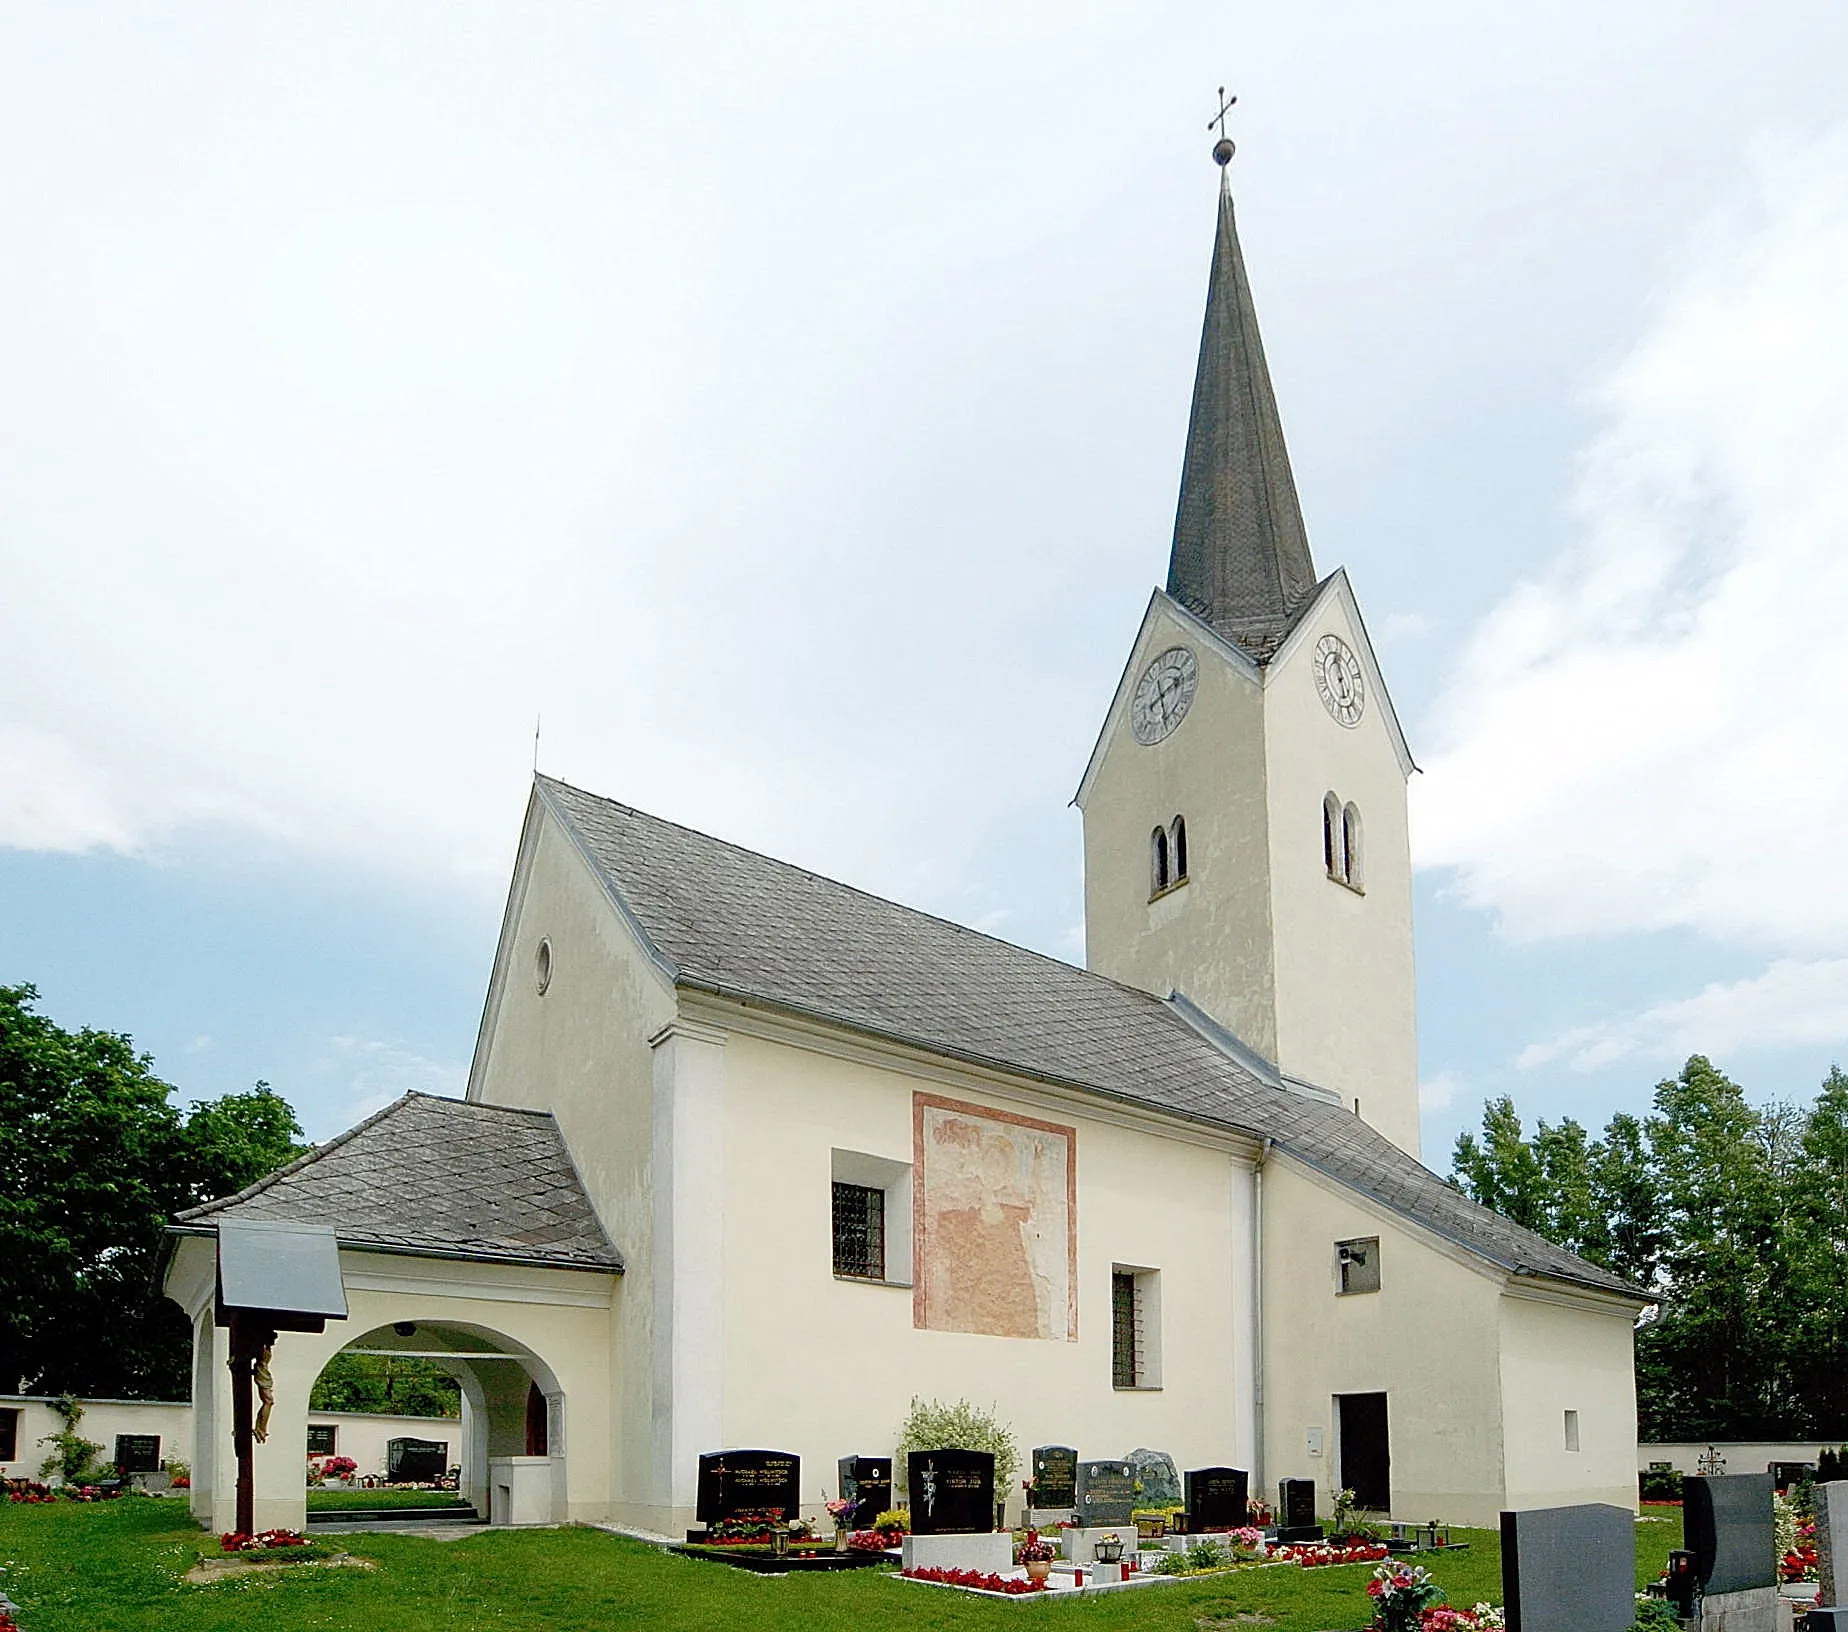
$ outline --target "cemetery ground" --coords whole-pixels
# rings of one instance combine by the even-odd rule
[[[244,1632],[261,1625],[302,1632],[478,1632],[617,1632],[624,1628],[664,1628],[674,1632],[851,1632],[1052,1626],[1098,1632],[1232,1632],[1248,1626],[1274,1626],[1282,1632],[1349,1632],[1369,1621],[1368,1565],[1258,1568],[1055,1603],[989,1601],[868,1571],[769,1577],[671,1555],[649,1545],[589,1527],[487,1532],[448,1542],[407,1535],[342,1535],[339,1545],[372,1569],[282,1566],[199,1587],[180,1579],[203,1556],[218,1556],[217,1540],[197,1529],[178,1499],[131,1499],[107,1503],[0,1507],[0,1587],[20,1604],[23,1632]],[[1455,1531],[1468,1552],[1422,1556],[1455,1605],[1501,1600],[1498,1536],[1493,1531]],[[1678,1509],[1654,1510],[1666,1516],[1638,1525],[1638,1583],[1655,1578],[1682,1535]]]

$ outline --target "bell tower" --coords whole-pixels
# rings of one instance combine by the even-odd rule
[[[1222,136],[1213,154],[1222,169],[1216,235],[1166,587],[1153,593],[1076,799],[1083,815],[1087,962],[1094,971],[1170,998],[1197,1023],[1226,1032],[1273,1067],[1286,1087],[1341,1102],[1415,1156],[1419,1148],[1407,780],[1414,767],[1345,572],[1316,577],[1237,233],[1228,169],[1233,144]]]

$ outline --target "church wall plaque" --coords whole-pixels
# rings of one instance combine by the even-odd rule
[[[702,1454],[698,1460],[696,1515],[701,1522],[711,1525],[749,1513],[775,1512],[784,1517],[795,1515],[799,1507],[800,1459],[796,1454],[770,1450],[748,1449]]]
[[[995,1530],[994,1457],[990,1453],[960,1449],[938,1449],[907,1454],[907,1495],[913,1535],[977,1534]]]

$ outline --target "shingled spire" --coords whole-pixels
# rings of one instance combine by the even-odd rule
[[[1237,234],[1232,199],[1223,169],[1219,216],[1167,585],[1169,595],[1261,659],[1268,657],[1317,583]]]

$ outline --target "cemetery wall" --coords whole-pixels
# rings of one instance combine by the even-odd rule
[[[1265,1325],[1263,1474],[1268,1489],[1284,1476],[1315,1480],[1321,1512],[1328,1513],[1343,1475],[1337,1395],[1387,1394],[1392,1516],[1493,1526],[1503,1505],[1503,1417],[1498,1359],[1500,1280],[1461,1252],[1278,1153],[1266,1165],[1264,1179],[1264,1277],[1272,1316]],[[1344,1239],[1379,1237],[1380,1290],[1339,1296],[1336,1243]]]
[[[805,1511],[815,1515],[841,1454],[889,1454],[912,1396],[995,1405],[1025,1448],[1037,1443],[1073,1444],[1087,1457],[1121,1457],[1138,1444],[1165,1447],[1184,1465],[1249,1465],[1255,1447],[1251,1418],[1250,1163],[1234,1142],[1207,1133],[1194,1142],[1133,1112],[1096,1114],[1095,1101],[1034,1093],[1022,1086],[845,1050],[831,1054],[736,1030],[726,1045],[723,1446],[770,1446],[802,1455]],[[1072,1130],[1076,1156],[1075,1327],[1066,1324],[1062,1291],[1054,1289],[1049,1335],[991,1335],[991,1329],[921,1327],[910,1263],[890,1262],[885,1284],[834,1275],[830,1203],[833,1152],[843,1145],[894,1170],[911,1168],[918,1153],[920,1095]],[[1131,1390],[1112,1386],[1112,1268],[1153,1271],[1145,1317],[1153,1386]],[[982,1316],[1005,1328],[1016,1314],[1033,1330],[1032,1294],[1014,1289]],[[994,1175],[996,1224],[1007,1234],[1007,1172]],[[927,1226],[917,1268],[928,1279],[936,1246]],[[1025,1220],[1024,1230],[1061,1228],[1062,1210]],[[1016,1482],[1003,1493],[1016,1511],[1021,1495]]]
[[[106,1400],[83,1401],[84,1413],[75,1430],[82,1437],[101,1445],[103,1461],[113,1457],[116,1435],[150,1435],[160,1437],[160,1459],[191,1460],[192,1411],[186,1402]],[[0,1395],[0,1411],[19,1411],[14,1458],[0,1462],[0,1477],[38,1479],[40,1467],[52,1448],[40,1441],[64,1430],[63,1420],[53,1411],[50,1396]]]
[[[356,1461],[358,1476],[382,1476],[387,1472],[388,1443],[395,1438],[409,1438],[444,1444],[448,1449],[447,1463],[452,1467],[461,1463],[464,1446],[464,1422],[456,1418],[434,1418],[362,1413],[311,1411],[306,1419],[310,1426],[332,1426],[336,1431],[335,1453]]]
[[[654,1250],[656,1198],[651,1188],[656,1062],[649,1043],[678,1013],[673,988],[650,960],[558,823],[536,803],[522,841],[469,1089],[470,1098],[551,1111],[556,1116],[591,1201],[627,1267],[601,1343],[614,1373],[606,1455],[615,1472],[612,1513],[638,1523],[666,1504],[674,1449],[663,1442],[672,1370],[657,1389],[655,1328],[669,1326],[674,1295],[670,1261],[662,1262]],[[551,976],[542,995],[535,973],[542,938],[551,948]],[[685,1460],[690,1481],[693,1455],[714,1445],[700,1442]]]
[[[1274,937],[1278,1062],[1285,1073],[1339,1091],[1369,1124],[1414,1156],[1420,1152],[1411,876],[1405,770],[1391,735],[1384,693],[1373,680],[1362,717],[1352,730],[1332,724],[1310,674],[1321,635],[1336,632],[1360,655],[1371,650],[1363,626],[1345,595],[1331,592],[1294,634],[1266,673],[1265,704],[1267,830],[1271,854],[1272,895],[1269,931]],[[1321,817],[1324,795],[1331,790],[1360,811],[1363,895],[1329,882],[1323,863]]]
[[[1638,1502],[1635,1469],[1636,1420],[1632,1306],[1564,1293],[1528,1292],[1512,1282],[1501,1303],[1501,1376],[1508,1507],[1518,1508],[1604,1503],[1634,1510]]]
[[[1725,1459],[1724,1472],[1731,1475],[1769,1472],[1772,1463],[1816,1463],[1823,1448],[1837,1449],[1842,1440],[1774,1442],[1637,1443],[1634,1470],[1644,1472],[1655,1462],[1667,1462],[1684,1475],[1699,1473],[1699,1461],[1711,1450],[1717,1450]]]

